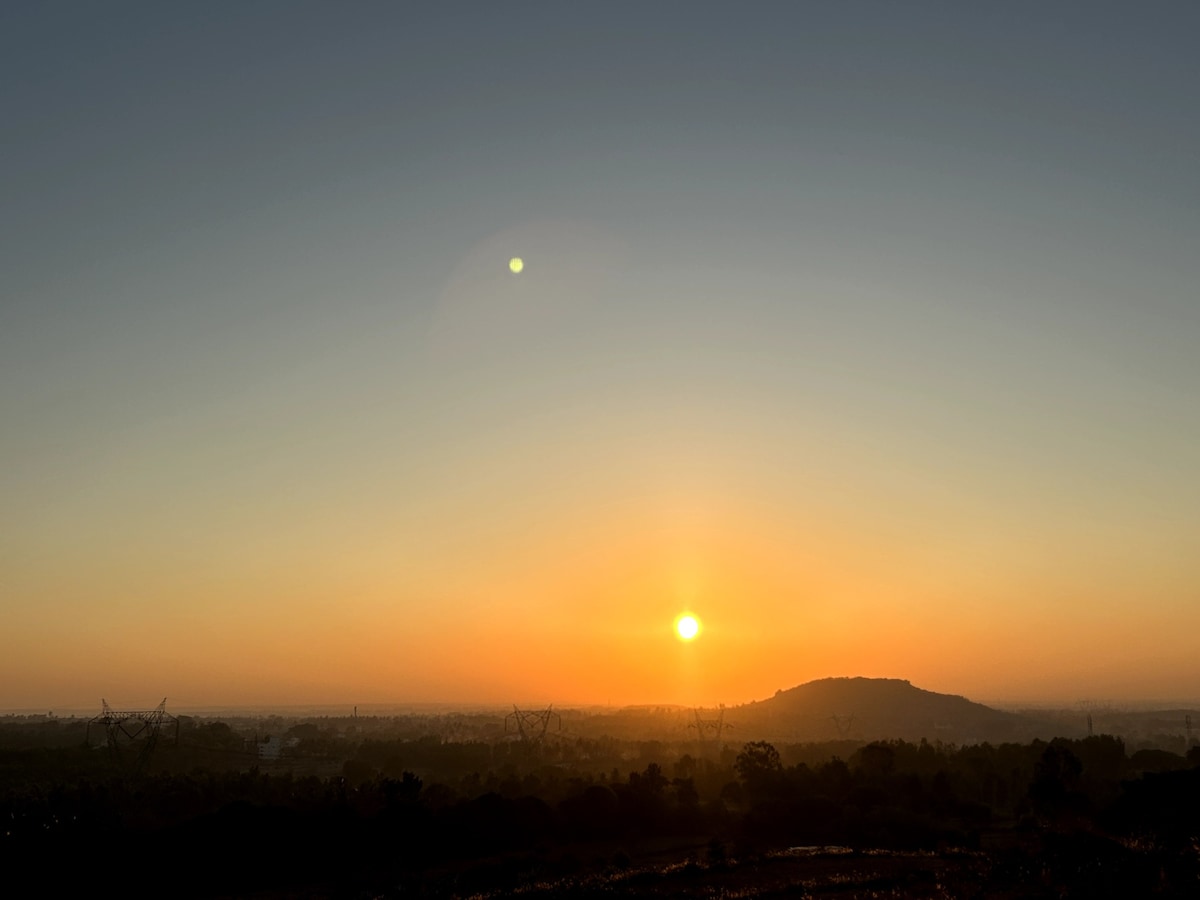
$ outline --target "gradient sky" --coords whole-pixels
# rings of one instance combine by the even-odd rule
[[[176,705],[440,701],[737,703],[829,675],[889,676],[978,699],[1197,698],[1200,690],[1200,5],[1193,3],[604,3],[7,3],[0,17],[0,709],[156,703]],[[705,623],[695,643],[675,641],[670,623],[685,608]]]

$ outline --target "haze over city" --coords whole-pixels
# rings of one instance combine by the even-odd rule
[[[88,708],[100,701],[187,706],[389,703],[741,704],[825,676],[887,677],[984,701],[1195,700],[1200,676],[1200,347],[1199,8],[1193,4],[604,3],[598,4],[27,4],[0,11],[0,475],[0,709]]]

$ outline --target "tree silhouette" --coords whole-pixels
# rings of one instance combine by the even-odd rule
[[[742,751],[736,757],[734,766],[739,778],[751,796],[761,798],[769,796],[777,790],[782,780],[783,768],[779,753],[771,743],[764,741],[758,741],[745,744]]]

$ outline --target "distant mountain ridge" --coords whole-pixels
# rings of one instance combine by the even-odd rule
[[[737,725],[738,730],[776,740],[795,741],[902,739],[915,741],[924,739],[956,743],[1025,741],[1044,733],[1046,724],[1022,715],[1000,711],[957,695],[942,694],[917,688],[904,679],[844,677],[820,679],[777,692],[772,698],[726,709],[726,720]]]

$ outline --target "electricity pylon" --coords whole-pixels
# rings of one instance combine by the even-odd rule
[[[163,725],[174,725],[174,742],[178,744],[179,720],[165,711],[166,697],[154,710],[115,710],[102,698],[102,713],[88,721],[85,735],[90,745],[90,732],[93,724],[105,728],[109,752],[117,763],[135,774],[143,769],[153,752],[160,736]]]
[[[558,730],[561,730],[561,718],[558,713],[554,712],[551,705],[543,710],[525,711],[514,705],[514,711],[506,716],[505,723],[505,733],[515,732],[519,734],[523,742],[539,744],[544,737],[552,719],[556,721]]]
[[[710,736],[719,753],[721,746],[721,737],[724,729],[730,727],[724,723],[724,717],[725,709],[722,703],[718,708],[717,718],[708,718],[702,717],[700,707],[693,710],[695,723],[689,723],[688,727],[696,729],[698,739],[702,745],[707,746]]]
[[[853,725],[855,716],[852,714],[842,714],[840,715],[835,713],[830,717],[834,723],[840,737],[844,738],[848,736]]]

